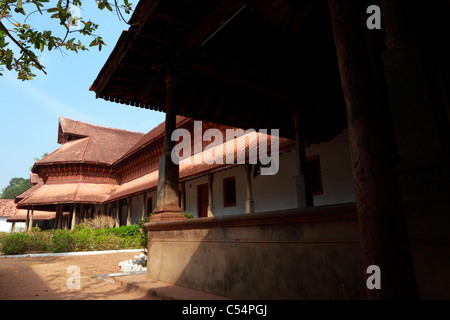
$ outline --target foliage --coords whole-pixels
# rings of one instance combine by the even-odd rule
[[[75,8],[81,8],[83,0],[59,0],[50,4],[50,0],[0,0],[0,66],[5,66],[8,71],[14,70],[22,81],[35,78],[34,69],[38,69],[45,73],[45,68],[40,62],[37,53],[46,50],[50,51],[54,49],[78,52],[88,50],[88,48],[97,46],[100,51],[105,44],[101,36],[95,34],[99,25],[90,20],[86,21],[82,18],[75,15]],[[54,34],[49,30],[37,30],[28,20],[32,14],[38,14],[49,19],[55,19],[61,26],[62,35],[58,36]],[[98,9],[113,11],[124,20],[121,10],[128,14],[132,11],[132,5],[126,0],[115,1],[97,0]],[[80,40],[79,36],[88,36],[92,39],[88,46]],[[11,41],[20,49],[19,53],[13,51],[9,41]]]
[[[9,255],[16,254],[35,253],[42,252],[62,252],[102,250],[133,249],[137,249],[142,248],[141,243],[141,236],[139,226],[123,226],[119,228],[113,228],[91,229],[84,227],[79,227],[73,230],[68,230],[64,229],[40,231],[27,233],[25,232],[7,234],[0,237],[1,248],[2,252]]]
[[[35,163],[36,162],[44,158],[50,154],[46,152],[44,152],[40,158],[36,157],[34,159]],[[32,170],[33,166],[32,166],[28,168],[30,169],[30,171]]]
[[[197,218],[195,216],[190,213],[186,212],[183,212],[184,216],[185,214],[186,219],[192,219]]]
[[[51,247],[51,238],[48,234],[44,233],[24,233],[13,233],[9,234],[1,240],[1,248],[2,252],[8,255],[28,253],[47,252]]]
[[[52,247],[51,251],[54,252],[70,252],[75,251],[75,250],[77,246],[76,240],[74,239],[73,234],[67,231],[68,230],[59,229],[54,231],[52,239]]]
[[[47,252],[64,252],[102,250],[133,249],[142,249],[146,252],[148,236],[148,232],[145,231],[144,224],[149,221],[149,218],[139,220],[138,225],[124,226],[116,228],[103,227],[110,222],[106,217],[100,216],[93,219],[86,219],[72,230],[63,229],[42,231],[38,228],[33,228],[32,232],[0,233],[0,250],[5,254],[11,255],[16,254]],[[184,213],[187,219],[195,218],[192,214]]]
[[[147,254],[148,233],[145,229],[144,224],[148,222],[149,222],[149,217],[154,214],[152,213],[151,212],[150,216],[144,219],[140,219],[138,222],[138,225],[140,229],[140,244],[143,249],[144,247],[144,253]]]
[[[0,197],[2,199],[13,199],[27,190],[31,187],[29,178],[27,179],[15,177],[11,179],[8,186],[2,189],[2,191]]]
[[[115,223],[115,219],[109,216],[108,216],[101,215],[97,217],[92,219],[84,219],[83,222],[76,226],[76,228],[85,228],[95,230],[97,229],[110,228],[114,227]]]
[[[140,231],[140,230],[139,226],[135,225],[130,225],[132,226],[122,226],[117,228],[113,228],[109,231],[113,234],[120,237],[131,237],[138,236]]]
[[[4,239],[10,234],[7,232],[0,232],[0,252],[2,251],[1,247]]]

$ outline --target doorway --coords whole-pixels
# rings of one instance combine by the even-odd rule
[[[199,218],[203,217],[207,217],[208,199],[208,182],[197,186],[198,207],[198,216]]]

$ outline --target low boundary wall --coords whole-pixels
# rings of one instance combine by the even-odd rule
[[[365,283],[359,239],[359,231],[355,204],[339,205],[252,214],[244,214],[168,222],[148,223],[145,228],[149,231],[149,253],[148,276],[154,279],[235,299],[365,299]]]

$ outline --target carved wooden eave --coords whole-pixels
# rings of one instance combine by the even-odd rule
[[[122,34],[109,58],[91,87],[97,97],[110,101],[165,112],[165,90],[164,75],[168,64],[174,65],[180,81],[180,96],[177,114],[191,118],[243,128],[265,129],[279,128],[281,136],[293,139],[295,135],[291,112],[292,107],[302,110],[306,142],[312,143],[330,140],[346,126],[346,116],[327,4],[320,1],[256,1],[216,0],[192,1],[182,0],[170,1],[164,0],[156,1],[144,0],[139,3],[130,22],[131,28]]]
[[[44,183],[67,182],[90,182],[95,183],[118,184],[117,180],[118,176],[116,169],[111,166],[92,163],[55,163],[53,164],[40,165],[37,171],[39,177],[43,179]]]

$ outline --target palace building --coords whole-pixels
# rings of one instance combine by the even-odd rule
[[[91,87],[97,98],[115,103],[165,112],[165,122],[145,134],[101,127],[60,118],[58,141],[63,145],[32,168],[44,182],[18,202],[19,209],[55,211],[55,227],[73,226],[81,219],[101,214],[113,216],[117,225],[130,224],[152,212],[151,220],[144,225],[148,233],[148,278],[236,299],[449,299],[450,236],[450,85],[448,1],[438,0],[432,4],[398,0],[357,1],[227,0],[140,0],[128,24]],[[279,169],[276,175],[263,175],[264,161],[249,163],[251,151],[265,137],[264,133],[247,131],[241,136],[214,146],[215,156],[235,156],[245,149],[245,164],[195,162],[195,157],[209,158],[208,141],[196,154],[183,154],[181,163],[172,161],[174,142],[171,138],[181,127],[195,137],[195,122],[202,121],[202,131],[213,128],[223,132],[230,128],[279,130],[279,152],[269,156],[279,156]],[[380,272],[381,289],[370,287],[366,282],[374,265]],[[378,17],[368,13],[368,6],[380,8]],[[198,219],[184,219],[183,211],[196,215]],[[234,149],[218,147],[232,142]],[[277,136],[272,134],[270,146],[276,143]]]
[[[28,217],[42,228],[72,228],[83,219],[104,215],[114,217],[116,226],[135,224],[140,219],[145,219],[156,208],[158,176],[158,161],[162,154],[164,131],[164,122],[146,134],[104,127],[60,117],[58,129],[58,141],[62,146],[34,164],[31,175],[34,186],[15,199],[22,213],[9,221],[26,221],[25,209],[29,210]],[[249,163],[250,148],[263,138],[268,138],[269,150],[271,146],[271,136],[249,131],[231,140],[219,144],[214,148],[221,152],[219,161],[205,163],[209,142],[202,139],[200,151],[181,160],[179,182],[180,206],[183,210],[197,217],[211,217],[245,212],[249,213],[298,208],[296,176],[297,168],[296,146],[295,141],[283,138],[278,138],[279,156],[278,173],[271,175],[260,175],[261,163],[257,161],[253,164]],[[354,195],[346,131],[331,141],[307,147],[307,164],[311,167],[314,205],[324,205],[354,202]],[[189,118],[177,117],[176,127],[184,130],[194,137],[196,121]],[[196,122],[203,127],[198,130],[201,134],[209,129],[219,130],[226,137],[226,130],[235,130],[236,128],[210,123]],[[244,165],[237,162],[240,151],[246,159]],[[235,162],[226,161],[231,153]],[[190,142],[194,151],[194,139]],[[333,154],[338,149],[339,157]]]
[[[116,103],[166,112],[158,170],[158,182],[145,175],[128,184],[127,190],[139,190],[139,179],[158,184],[154,213],[146,227],[149,235],[149,278],[237,299],[390,299],[449,298],[450,190],[449,60],[448,1],[438,0],[430,4],[383,0],[372,1],[210,0],[141,0],[111,54],[91,87],[97,98]],[[252,173],[242,166],[198,178],[198,183],[183,181],[185,166],[171,162],[171,137],[177,127],[177,115],[244,129],[255,128],[279,129],[280,137],[295,142],[296,150],[280,153],[280,170],[276,176],[241,180]],[[196,192],[204,198],[200,185],[209,181],[209,204],[213,204],[216,215],[186,220],[181,212],[195,201],[187,192]],[[381,290],[366,286],[367,272],[375,265],[381,273]],[[355,204],[317,205],[354,200],[347,192],[353,184]],[[345,149],[332,143],[339,140],[348,148],[351,161],[341,159]],[[317,143],[330,151],[328,155],[312,152]],[[323,195],[313,193],[320,191],[317,174],[320,162]],[[321,161],[308,164],[308,157],[317,155]],[[332,190],[328,191],[328,178],[334,175]],[[125,158],[122,165],[129,164],[133,173],[133,161]],[[297,172],[282,172],[288,168],[297,168]],[[246,207],[241,194],[247,194]],[[134,162],[139,162],[139,156],[133,156]],[[331,193],[337,197],[330,202]]]

